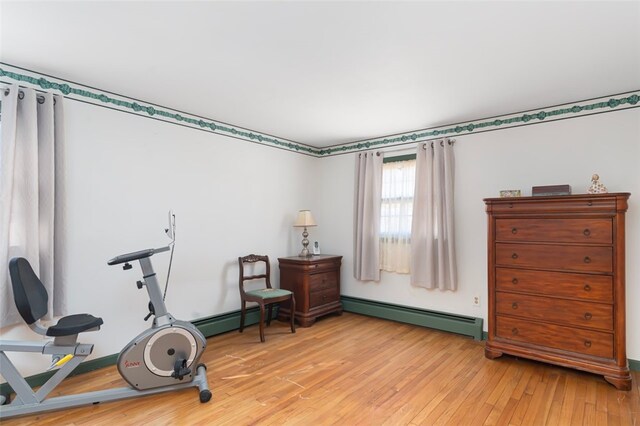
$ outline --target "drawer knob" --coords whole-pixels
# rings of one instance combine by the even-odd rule
[[[518,231],[517,228],[512,228],[511,232],[513,233],[511,234],[517,234]]]
[[[588,236],[587,237],[591,235],[591,233],[589,229],[585,229],[583,232],[584,236]]]
[[[585,340],[584,345],[585,347],[590,348],[592,344],[591,341],[587,340]]]
[[[512,282],[514,285],[518,284],[518,279],[514,277],[512,280]]]
[[[585,256],[584,259],[584,263],[591,263],[591,260],[589,256]]]
[[[514,309],[518,309],[518,304],[517,302],[513,302],[512,304],[512,308]]]
[[[512,256],[513,259],[518,259],[518,255],[517,253],[513,253]]]
[[[584,289],[584,290],[588,292],[591,291],[591,288],[589,284],[585,284]]]
[[[593,202],[592,201],[588,201],[587,204],[588,206],[592,206],[593,204]]]
[[[314,268],[318,268],[319,265],[318,264],[314,264],[313,266]]]
[[[513,208],[513,203],[509,203],[509,208]]]
[[[587,320],[591,320],[592,318],[592,314],[588,312],[584,314],[584,318]]]
[[[517,335],[519,332],[518,328],[514,328],[516,327],[512,328],[512,333],[513,335]]]

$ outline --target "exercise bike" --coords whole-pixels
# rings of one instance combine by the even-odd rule
[[[78,333],[98,330],[103,323],[102,319],[89,314],[79,314],[63,317],[55,325],[45,328],[39,321],[47,312],[48,296],[44,287],[26,259],[14,258],[10,261],[9,268],[16,305],[21,316],[34,332],[46,336],[53,337],[53,341],[43,342],[8,341],[0,339],[0,373],[7,381],[15,393],[14,399],[9,403],[8,396],[0,396],[0,419],[23,415],[148,395],[194,387],[198,387],[200,403],[208,402],[211,397],[206,375],[206,366],[198,363],[206,345],[206,339],[199,330],[189,322],[177,320],[167,311],[156,275],[152,267],[151,258],[154,254],[171,251],[171,257],[167,279],[168,284],[175,241],[175,216],[169,212],[169,228],[164,231],[172,240],[167,247],[143,250],[118,256],[108,261],[109,265],[123,264],[124,271],[132,268],[130,262],[139,261],[144,279],[137,281],[138,289],[146,288],[150,299],[149,314],[145,317],[145,321],[154,316],[152,326],[137,336],[120,352],[117,362],[118,372],[131,387],[126,387],[57,397],[46,399],[47,395],[87,357],[92,353],[93,344],[77,343]],[[60,368],[37,391],[33,390],[4,352],[36,352],[52,356],[52,368]]]

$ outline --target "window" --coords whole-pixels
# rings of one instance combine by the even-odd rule
[[[401,273],[410,273],[410,247],[416,165],[415,155],[402,156],[388,158],[384,160],[382,176],[382,191],[380,229],[380,266],[382,270]]]

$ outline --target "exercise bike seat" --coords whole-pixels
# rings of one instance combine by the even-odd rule
[[[31,325],[43,317],[48,312],[48,295],[44,286],[33,270],[29,262],[24,258],[13,258],[9,263],[9,268],[15,302],[19,313],[27,324]],[[76,314],[61,318],[55,325],[51,326],[46,329],[46,335],[54,337],[61,336],[67,336],[76,334],[93,329],[96,329],[103,324],[103,319],[89,314]]]
[[[103,322],[102,318],[87,314],[75,314],[61,318],[56,324],[47,328],[46,335],[53,337],[73,335],[99,327]]]

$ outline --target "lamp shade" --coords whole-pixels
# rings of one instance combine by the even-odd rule
[[[316,226],[316,223],[310,211],[311,210],[300,210],[293,226],[296,227],[307,227]]]

